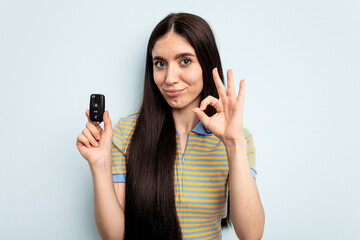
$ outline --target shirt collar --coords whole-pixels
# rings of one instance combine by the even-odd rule
[[[202,135],[212,135],[212,132],[208,129],[206,128],[207,131],[211,133],[209,133],[205,132],[203,123],[199,120],[199,121],[195,127],[190,131],[195,132]]]

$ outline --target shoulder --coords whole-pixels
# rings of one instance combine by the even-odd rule
[[[138,117],[139,114],[135,113],[137,114],[134,114],[119,118],[115,124],[113,130],[115,135],[124,136],[129,136],[134,131]]]
[[[124,128],[130,129],[135,128],[135,127],[139,114],[132,114],[134,115],[130,115],[123,117],[119,118],[114,127],[114,128],[118,128],[122,130]]]

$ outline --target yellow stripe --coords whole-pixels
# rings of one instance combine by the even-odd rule
[[[186,153],[190,154],[191,152],[191,154],[204,155],[208,155],[208,154],[207,152],[203,152],[191,151],[186,150]],[[226,154],[226,151],[211,151],[211,154]],[[177,152],[181,153],[180,150]],[[189,148],[190,150],[190,147]],[[225,157],[226,159],[226,156]]]
[[[249,165],[256,170],[255,165],[254,163],[250,162],[249,161]]]
[[[214,183],[208,183],[210,182],[206,183],[199,182],[197,183],[191,183],[195,185],[211,186],[217,186],[224,185],[224,182]],[[182,182],[178,181],[174,181],[175,184],[182,184]]]
[[[248,157],[249,155],[254,158],[255,158],[255,154],[251,153],[252,152],[247,152]]]
[[[225,203],[208,205],[198,204],[192,204],[176,203],[176,206],[192,207],[196,207],[207,208],[211,209],[221,207],[223,207]],[[210,220],[208,219],[201,219],[204,221]]]
[[[194,222],[193,224],[197,223],[198,222],[203,222],[211,220],[217,220],[217,216],[209,218],[204,219],[204,218],[195,219],[197,218],[183,219],[179,219],[181,223],[182,222],[186,222],[191,223],[189,222]]]
[[[113,166],[112,169],[122,169],[126,170],[126,166]],[[114,163],[114,165],[115,165],[115,164]]]
[[[254,143],[250,142],[247,142],[248,147],[249,145],[253,147],[254,147]]]
[[[226,201],[226,198],[218,199],[198,199],[182,198],[176,198],[175,196],[175,202],[176,200],[179,201],[187,201],[191,202],[189,201],[194,202],[207,202],[211,203],[211,202],[215,203],[224,202],[225,199]]]
[[[206,235],[217,232],[219,230],[214,230],[214,231],[202,233],[189,235],[185,236],[188,238],[192,238],[197,237],[204,235]]]
[[[184,159],[217,159],[224,160],[228,158],[225,156],[221,157],[211,156],[198,156],[200,157],[194,156],[184,156]]]
[[[220,174],[219,172],[210,173],[204,172],[188,171],[180,171],[182,170],[176,172],[180,173],[191,174],[195,174],[205,176],[209,175],[211,176],[215,174],[220,175],[226,175],[227,177],[228,173],[229,172],[224,172]]]
[[[210,147],[217,148],[221,146],[221,145],[208,144],[203,142],[196,142],[190,141],[190,138],[188,141],[188,144],[193,144],[202,145]],[[188,148],[192,148],[192,146],[188,146]],[[207,151],[209,150],[208,148]]]
[[[184,163],[189,164],[206,164],[211,165],[226,164],[224,165],[228,164],[228,161],[224,162],[211,162],[195,161],[191,161],[188,160],[184,161]],[[179,160],[177,161],[180,163],[183,161]]]
[[[131,138],[133,132],[133,128],[131,131],[129,131],[125,129],[123,129],[123,132],[129,134],[130,136],[129,137]]]
[[[193,196],[197,197],[198,195],[198,197],[202,196],[207,197],[217,197],[226,196],[226,192],[221,193],[217,194],[211,194],[213,193],[208,194],[202,193],[195,193],[179,192],[175,192],[175,195]]]
[[[222,145],[220,146],[216,146],[212,148],[208,149],[210,148],[205,148],[194,146],[187,146],[187,149],[194,149],[201,150],[206,152],[211,151],[214,149],[221,150],[219,149],[224,149],[226,151],[225,147]]]
[[[218,228],[218,226],[209,226],[211,227],[206,227],[191,229],[185,229],[182,231],[187,233],[201,231],[211,229]],[[201,234],[205,235],[204,233]],[[208,233],[205,234],[208,235]]]
[[[207,138],[198,137],[194,137],[198,135],[196,134],[197,135],[192,135],[192,133],[190,137],[189,135],[189,141],[192,140],[196,140],[205,141],[212,142],[217,144],[222,143],[221,140],[217,138],[218,139],[211,140]]]
[[[227,179],[227,175],[226,177],[193,177],[183,176],[183,179],[194,180],[225,180]],[[176,176],[176,179],[181,179],[181,177]]]
[[[112,158],[114,161],[115,158],[120,159],[125,159],[125,158],[122,153],[118,152],[114,152],[110,154],[114,157]]]
[[[213,221],[206,223],[181,223],[180,226],[183,227],[197,227],[202,226],[211,225],[219,221],[218,220],[215,216],[214,220],[215,221]],[[186,219],[184,219],[184,222],[185,222]],[[180,220],[181,222],[181,219]]]
[[[122,145],[120,141],[118,139],[114,138],[113,139],[112,146],[116,146],[117,148],[121,150],[121,145]],[[123,140],[124,139],[120,140],[123,141]]]
[[[223,170],[227,170],[230,168],[228,167],[200,167],[186,166],[182,166],[183,169],[192,169],[207,170],[219,170],[219,169]]]
[[[216,214],[196,214],[190,213],[192,214],[188,213],[178,213],[178,216],[181,217],[215,217],[219,215],[218,213]]]
[[[123,140],[123,136],[119,135],[118,133],[114,131],[113,134],[122,140]],[[115,140],[116,142],[120,142],[115,138],[113,136],[113,140]]]
[[[181,190],[181,189],[193,191],[202,191],[206,192],[213,191],[221,191],[226,189],[226,187],[219,188],[215,189],[203,188],[187,187],[174,187],[175,190]]]
[[[198,238],[198,240],[206,240],[216,237],[220,235],[221,231],[219,232],[215,235],[209,237],[203,238]]]
[[[216,210],[212,210],[208,209],[206,210],[200,209],[196,209],[190,211],[202,212],[209,213],[209,212],[212,213],[218,213],[218,214],[226,210],[225,205],[224,203],[224,209]],[[182,211],[182,209],[177,209],[178,211]]]

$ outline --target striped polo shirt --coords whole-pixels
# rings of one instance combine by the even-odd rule
[[[184,239],[222,239],[221,223],[221,219],[227,217],[228,183],[228,177],[229,169],[226,150],[221,140],[208,130],[209,133],[205,132],[201,120],[189,133],[184,154],[181,153],[180,136],[176,130],[177,150],[174,171],[174,185],[176,209],[183,238]],[[130,144],[132,133],[134,130],[138,114],[122,118],[114,126],[112,150],[112,174],[114,182],[125,182],[126,178],[126,163],[125,156],[127,155],[126,148]],[[244,126],[243,133],[247,142],[247,153],[249,165],[252,175],[256,181],[255,152],[252,135]]]

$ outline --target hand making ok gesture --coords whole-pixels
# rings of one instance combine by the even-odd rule
[[[246,142],[243,135],[243,112],[245,89],[245,80],[240,80],[240,86],[237,98],[234,86],[232,70],[230,68],[227,72],[227,91],[221,80],[217,68],[214,68],[212,72],[216,87],[219,94],[219,99],[209,95],[200,103],[200,107],[194,108],[193,110],[205,127],[211,131],[216,136],[225,144],[238,142],[242,143]],[[206,115],[204,111],[209,104],[216,109],[217,113],[210,117]]]

